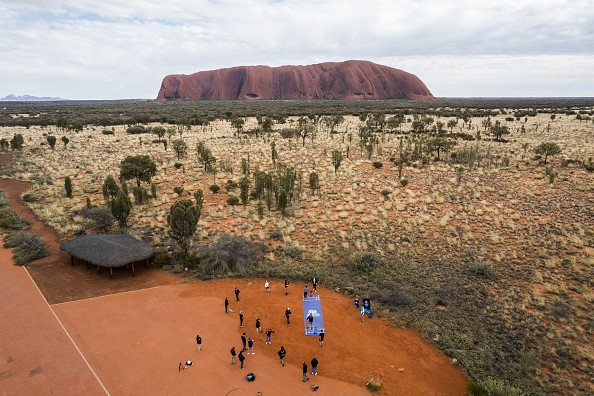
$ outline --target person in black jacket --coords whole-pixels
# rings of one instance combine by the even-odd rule
[[[202,350],[201,349],[202,340],[200,336],[198,334],[196,337],[196,340],[198,351]]]
[[[234,292],[236,297],[236,301],[240,301],[239,298],[240,290],[236,287]]]
[[[231,357],[232,359],[231,364],[235,364],[236,362],[236,354],[235,347],[232,347],[230,350]]]
[[[247,337],[245,332],[244,332],[241,337],[242,345],[242,351],[245,351],[246,349]]]
[[[319,341],[320,347],[324,347],[323,346],[325,335],[324,329],[321,329],[319,335]]]
[[[317,371],[318,361],[315,356],[314,356],[310,363],[311,363],[312,371],[312,375],[317,375]]]
[[[286,354],[286,351],[283,346],[281,346],[279,352],[278,350],[279,359],[280,357],[280,362],[284,368],[284,358]]]
[[[242,310],[241,309],[239,313],[240,327],[243,327],[243,323],[244,315]]]
[[[287,320],[287,324],[290,324],[290,319],[291,311],[290,307],[287,307],[285,311],[285,315]]]
[[[260,318],[257,318],[256,321],[256,326],[257,334],[261,332],[262,332],[261,326],[261,322]]]
[[[285,295],[289,295],[288,294],[289,281],[287,280],[286,279],[284,284],[285,290]]]
[[[255,352],[253,352],[253,346],[254,342],[253,338],[250,337],[248,340],[248,354],[255,354]]]
[[[303,374],[302,381],[305,382],[310,379],[309,378],[307,375],[308,370],[308,366],[307,366],[306,362],[303,362],[303,371],[302,369]]]
[[[243,368],[245,357],[243,354],[243,351],[240,351],[239,355],[238,353],[238,357],[240,362],[240,368],[243,369]]]
[[[229,302],[228,298],[225,298],[224,307],[225,305],[225,312],[227,315],[228,311]]]

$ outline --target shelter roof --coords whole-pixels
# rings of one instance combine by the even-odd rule
[[[104,234],[100,235],[89,235],[76,238],[61,244],[60,249],[67,252],[73,256],[95,265],[106,267],[120,267],[134,262],[147,260],[154,256],[154,250],[152,246],[144,242],[138,240],[127,234]]]

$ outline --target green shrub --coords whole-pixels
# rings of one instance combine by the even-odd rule
[[[371,391],[372,392],[376,392],[381,390],[382,388],[382,386],[379,380],[373,379],[369,380],[366,385],[367,389]]]
[[[236,196],[231,196],[226,200],[227,204],[233,206],[239,204],[240,199]]]
[[[103,129],[102,132],[103,135],[114,135],[114,131],[106,129]]]
[[[17,213],[13,211],[10,207],[6,206],[2,206],[4,207],[0,207],[0,229],[11,230],[20,230],[25,228],[29,225],[26,221],[19,217]]]
[[[296,245],[290,244],[286,245],[285,244],[282,248],[283,250],[283,254],[294,259],[299,259],[302,257],[303,253],[303,249],[300,247]]]
[[[0,190],[0,207],[3,207],[8,205],[8,199],[4,191]]]
[[[382,196],[384,196],[386,198],[388,197],[391,192],[391,191],[387,189],[383,189],[381,192]]]
[[[28,193],[23,195],[23,201],[29,203],[36,202],[38,201],[38,197],[35,195]]]
[[[407,179],[402,179],[401,178],[400,183],[402,187],[406,187],[408,184],[409,183]]]
[[[174,165],[174,166],[176,169],[180,169],[183,165],[182,163],[178,162],[177,161]]]
[[[212,193],[216,194],[220,190],[220,186],[216,184],[214,184],[209,187],[209,188]]]
[[[162,268],[162,267],[170,264],[170,257],[168,253],[166,252],[157,252],[150,264],[151,268]]]
[[[32,261],[48,256],[49,254],[46,249],[45,243],[41,238],[34,234],[27,232],[16,232],[5,237],[4,244],[4,248],[13,248],[13,257],[16,265],[24,265]]]
[[[173,191],[179,196],[181,196],[184,190],[184,187],[182,186],[178,186],[174,187]]]
[[[280,241],[283,240],[283,234],[281,230],[277,229],[272,229],[269,234],[272,239]]]
[[[382,162],[376,161],[374,163],[373,161],[373,166],[377,169],[382,168],[380,167],[384,167],[383,166]]]
[[[473,275],[487,279],[492,280],[496,279],[496,272],[493,266],[480,262],[473,262],[470,267],[470,269]]]
[[[500,380],[491,377],[485,378],[487,379],[476,381],[468,381],[467,389],[470,396],[522,396],[526,394],[520,389],[507,384]]]
[[[351,268],[357,272],[371,273],[382,265],[382,261],[378,254],[374,252],[358,252],[349,258],[349,264]]]

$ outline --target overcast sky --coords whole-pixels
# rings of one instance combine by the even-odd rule
[[[592,0],[488,0],[236,0],[0,0],[0,98],[9,94],[88,99],[156,98],[163,77],[168,74],[190,74],[198,71],[243,65],[267,65],[306,64],[362,58],[417,74],[436,97],[471,96],[594,96],[594,5]]]

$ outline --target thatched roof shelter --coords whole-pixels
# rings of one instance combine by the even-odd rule
[[[154,256],[154,250],[152,246],[136,239],[126,234],[106,234],[102,235],[92,235],[79,237],[61,244],[60,249],[70,254],[73,265],[75,257],[89,263],[97,266],[98,270],[102,267],[110,268],[110,273],[113,274],[113,268],[125,266],[132,264],[132,270],[134,275],[134,262],[147,261]]]

